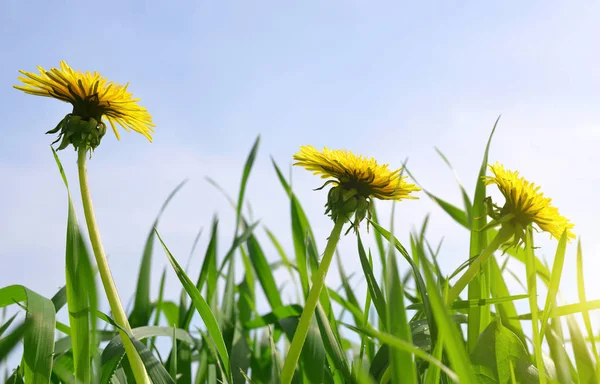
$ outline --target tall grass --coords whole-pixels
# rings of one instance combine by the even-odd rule
[[[134,383],[132,368],[126,360],[122,334],[135,346],[152,383],[279,383],[284,360],[291,350],[300,356],[293,378],[294,383],[592,383],[600,381],[597,340],[589,312],[600,307],[600,298],[589,301],[584,288],[582,246],[577,244],[577,281],[580,303],[559,306],[559,290],[567,246],[565,235],[556,245],[554,261],[550,269],[537,257],[531,230],[525,247],[506,251],[513,260],[524,264],[525,276],[518,276],[495,254],[478,266],[466,290],[454,301],[456,277],[461,276],[498,233],[493,229],[482,230],[486,225],[484,199],[487,194],[481,176],[485,174],[491,135],[483,154],[473,197],[458,183],[462,197],[462,208],[424,188],[424,192],[470,236],[470,248],[464,250],[464,262],[454,271],[441,271],[436,257],[444,250],[432,246],[427,239],[428,218],[418,231],[409,234],[410,244],[401,244],[391,227],[380,222],[374,210],[368,233],[363,230],[356,235],[356,257],[361,267],[361,276],[347,276],[343,263],[339,263],[340,287],[326,287],[321,292],[303,344],[290,346],[323,251],[316,246],[329,235],[314,232],[298,198],[274,160],[273,170],[289,200],[289,215],[292,244],[284,244],[277,239],[286,228],[266,229],[267,245],[258,240],[260,228],[244,214],[245,191],[260,144],[257,138],[244,165],[237,199],[229,198],[235,214],[236,228],[222,229],[215,217],[199,271],[187,271],[179,265],[184,255],[174,255],[156,228],[161,215],[182,184],[170,195],[150,227],[139,270],[133,307],[127,316],[132,329],[130,333],[99,307],[95,268],[78,223],[67,180],[56,154],[55,158],[66,187],[68,218],[66,233],[65,286],[57,292],[37,293],[21,285],[0,288],[0,307],[19,306],[21,312],[0,322],[0,362],[6,363],[9,355],[21,342],[24,348],[18,366],[12,367],[4,381],[11,383]],[[152,258],[165,256],[182,286],[180,298],[164,297],[165,273],[156,287],[151,282]],[[299,298],[286,302],[273,274],[279,268],[289,276],[287,283]],[[360,302],[354,290],[354,278],[366,281],[366,301]],[[224,254],[217,246],[217,238],[224,229],[233,234]],[[526,282],[526,289],[510,293],[506,279],[516,277]],[[519,314],[514,301],[528,299],[529,311]],[[69,325],[57,322],[56,313],[68,310]],[[538,308],[538,292],[546,292],[544,308]],[[398,259],[406,260],[410,269],[400,271]],[[260,312],[256,309],[267,303],[269,310]],[[258,303],[262,291],[267,302]],[[583,328],[574,316],[581,316]],[[157,343],[157,337],[169,342]]]

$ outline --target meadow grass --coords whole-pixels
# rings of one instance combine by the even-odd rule
[[[597,383],[600,379],[596,338],[588,312],[600,308],[600,300],[588,301],[584,286],[581,244],[577,248],[577,283],[580,303],[558,306],[558,297],[567,244],[566,231],[557,243],[552,268],[537,257],[531,228],[527,228],[525,245],[505,250],[507,256],[525,265],[525,292],[509,292],[507,279],[514,277],[497,251],[484,261],[478,258],[500,236],[497,229],[487,228],[484,179],[493,132],[483,154],[473,197],[459,184],[463,201],[461,208],[426,190],[422,191],[458,224],[470,232],[470,249],[464,249],[464,263],[455,271],[441,271],[437,261],[439,250],[430,244],[426,235],[428,219],[409,236],[409,244],[402,244],[395,235],[392,226],[379,222],[375,209],[369,221],[369,233],[362,228],[356,234],[356,254],[367,289],[365,302],[359,301],[350,278],[339,261],[340,287],[325,287],[313,295],[314,317],[311,310],[304,323],[306,338],[292,343],[323,254],[316,244],[330,234],[314,232],[299,200],[274,160],[273,170],[289,200],[292,247],[279,243],[277,231],[267,230],[268,248],[256,237],[257,224],[244,215],[245,191],[260,144],[257,138],[244,165],[237,200],[227,197],[236,213],[234,234],[224,254],[217,252],[217,235],[222,231],[215,217],[199,271],[188,271],[180,266],[181,256],[172,254],[156,228],[161,214],[183,183],[173,191],[150,227],[140,266],[132,308],[126,315],[130,330],[98,307],[98,297],[106,294],[97,283],[97,271],[79,225],[68,184],[58,156],[53,152],[68,195],[68,220],[66,232],[65,286],[57,292],[37,293],[20,284],[0,288],[0,307],[19,306],[26,316],[16,314],[0,323],[0,363],[22,342],[23,350],[20,362],[3,380],[10,383],[131,383],[137,380],[129,360],[125,358],[127,344],[134,347],[152,383],[313,383]],[[182,286],[180,299],[164,297],[165,271],[158,286],[150,284],[153,253],[163,252]],[[272,271],[277,268],[284,270],[299,299],[286,303]],[[518,313],[514,301],[527,299],[529,312]],[[68,310],[69,324],[57,322],[56,313]],[[544,308],[538,308],[538,292],[546,292]],[[265,312],[257,312],[262,296],[270,308]],[[407,261],[409,270],[399,270],[399,260]],[[456,281],[468,281],[468,288],[463,291]],[[366,236],[372,236],[373,247],[366,247]],[[325,252],[333,258],[335,245]],[[157,344],[158,337],[170,342]],[[583,328],[574,316],[582,317]]]

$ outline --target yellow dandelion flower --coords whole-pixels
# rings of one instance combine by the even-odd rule
[[[13,87],[29,94],[53,98],[67,102],[73,105],[73,112],[65,117],[57,127],[48,133],[55,133],[61,130],[61,134],[64,138],[60,150],[71,143],[78,147],[81,141],[87,141],[92,148],[96,147],[107,129],[101,119],[108,120],[118,140],[119,134],[115,125],[121,125],[126,131],[133,130],[145,136],[148,140],[152,141],[151,135],[154,125],[151,116],[146,109],[138,105],[139,98],[134,98],[127,90],[129,84],[121,85],[108,80],[97,72],[77,72],[70,67],[62,60],[59,68],[53,68],[48,71],[38,65],[39,74],[19,70],[22,75],[18,79],[25,85]],[[82,138],[77,135],[72,138],[72,131],[85,130]],[[91,135],[93,140],[89,143]],[[86,122],[89,127],[84,127]]]
[[[501,208],[496,206],[491,209],[490,216],[504,225],[509,224],[515,231],[515,241],[525,241],[525,230],[528,225],[535,223],[541,230],[549,233],[558,240],[566,229],[569,240],[576,237],[571,231],[574,226],[569,220],[560,214],[557,208],[551,205],[551,199],[547,197],[540,191],[540,187],[520,176],[518,171],[507,171],[500,163],[494,165],[487,165],[494,175],[485,177],[485,184],[496,184],[506,200],[505,205]]]
[[[334,220],[342,213],[347,214],[355,213],[355,226],[359,223],[369,211],[370,198],[375,198],[387,200],[418,199],[410,193],[421,190],[416,185],[405,182],[406,177],[401,175],[401,168],[394,171],[390,170],[387,164],[379,165],[375,159],[358,156],[347,150],[334,150],[325,148],[321,152],[311,146],[302,146],[299,152],[294,155],[295,165],[301,166],[325,179],[329,179],[322,188],[329,183],[335,184],[330,191],[327,205],[327,213],[331,212]]]

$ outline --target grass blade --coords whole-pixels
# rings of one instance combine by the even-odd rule
[[[150,231],[147,237],[139,270],[134,302],[134,306],[129,316],[129,323],[132,328],[149,325],[152,309],[150,290],[151,280],[151,271],[154,237],[154,230],[158,225],[160,218],[171,200],[176,194],[185,184],[188,180],[184,180],[173,190],[162,205],[158,214],[153,223]]]
[[[488,246],[488,235],[487,231],[480,231],[487,223],[486,209],[484,203],[486,196],[486,187],[483,179],[486,174],[488,163],[488,156],[492,139],[500,117],[498,117],[490,134],[484,153],[479,172],[477,178],[472,210],[472,220],[470,242],[469,259],[478,255]],[[468,351],[472,352],[475,347],[479,334],[484,331],[490,321],[491,316],[489,308],[484,307],[470,309],[468,313],[469,321],[467,329]],[[476,277],[469,283],[468,290],[468,300],[488,299],[490,291],[490,268],[489,263],[485,263],[481,267],[483,274]]]
[[[236,235],[240,224],[241,216],[241,212],[243,205],[244,197],[246,186],[249,176],[251,170],[257,154],[258,148],[260,141],[260,134],[256,139],[251,150],[244,166],[237,203],[236,210],[236,222],[235,233]]]
[[[13,285],[0,289],[0,308],[4,307],[11,304],[24,301],[27,309],[27,313],[26,318],[31,322],[31,326],[24,335],[24,342],[23,363],[25,383],[44,384],[49,383],[51,375],[54,349],[55,309],[52,301],[21,285]]]
[[[252,235],[248,238],[247,243],[248,255],[268,302],[272,309],[275,309],[283,305],[271,268],[267,261],[263,251],[255,237]]]
[[[97,296],[95,282],[95,276],[90,258],[80,231],[67,179],[64,170],[56,152],[52,149],[53,155],[66,188],[68,196],[68,211],[66,241],[66,296],[68,305],[70,329],[75,379],[84,383],[89,383],[92,378],[91,361],[93,348],[95,344],[94,338],[96,326],[96,317],[89,314],[94,314],[97,308]]]
[[[461,382],[470,383],[475,383],[475,377],[463,341],[456,323],[451,318],[445,306],[445,301],[439,293],[433,274],[428,263],[425,263],[423,268],[426,278],[433,315],[439,331],[443,336],[446,349],[448,356],[453,368]],[[447,285],[444,288],[447,294]]]
[[[536,366],[539,372],[540,382],[542,384],[546,384],[546,375],[542,352],[541,338],[539,332],[537,296],[536,273],[535,268],[532,231],[531,226],[527,228],[525,248],[527,257],[526,262],[527,288],[528,288],[530,308],[532,312],[532,322],[533,344]]]
[[[388,259],[388,266],[386,280],[386,295],[390,308],[394,308],[394,311],[387,311],[387,317],[388,331],[391,335],[412,344],[411,329],[408,324],[404,301],[403,289],[399,275],[395,255],[394,248],[390,248]],[[417,377],[414,364],[411,353],[393,348],[390,351],[390,363],[393,377],[392,382],[397,383],[413,383],[417,382]]]
[[[6,361],[8,355],[12,350],[19,342],[32,325],[32,323],[30,320],[26,320],[15,328],[12,332],[5,337],[0,340],[0,361]]]
[[[579,239],[577,250],[577,276],[578,294],[580,303],[587,303],[587,299],[585,289],[583,269],[583,258],[582,253],[581,242]],[[589,313],[585,308],[581,312],[591,345],[593,354],[596,359],[598,359],[598,353],[595,339],[591,324]],[[597,375],[600,381],[600,364],[597,364]]]
[[[551,279],[548,288],[541,325],[540,336],[542,340],[544,336],[550,314],[554,309],[556,301],[556,296],[558,292],[562,275],[562,274],[567,242],[567,232],[565,231],[562,235],[559,241],[554,260],[554,262],[551,274]]]
[[[174,258],[166,246],[158,233],[156,233],[158,238],[161,243],[168,258],[181,283],[192,300],[194,306],[200,315],[206,326],[208,332],[214,343],[227,377],[231,383],[231,374],[229,357],[225,343],[217,322],[209,306],[196,287],[185,273],[181,267]]]
[[[577,369],[577,374],[579,383],[597,383],[595,364],[584,338],[581,332],[574,316],[570,315],[567,318],[567,323],[571,339],[573,352]]]

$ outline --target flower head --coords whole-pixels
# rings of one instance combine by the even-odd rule
[[[486,184],[496,184],[505,198],[505,205],[501,208],[494,205],[490,206],[490,216],[503,225],[510,225],[515,231],[515,245],[525,241],[525,231],[528,225],[535,223],[541,230],[549,233],[558,240],[566,229],[569,240],[576,236],[570,231],[574,226],[569,220],[559,214],[558,209],[551,205],[551,199],[544,196],[539,187],[519,176],[519,172],[506,170],[500,163],[494,165],[488,165],[494,176],[488,176],[484,179]]]
[[[353,213],[355,216],[354,227],[358,227],[359,223],[369,212],[371,198],[389,200],[418,199],[410,193],[421,190],[418,187],[405,181],[406,177],[401,175],[401,168],[394,171],[390,171],[387,164],[379,165],[375,159],[358,156],[347,150],[333,150],[325,148],[321,152],[311,146],[302,146],[299,152],[294,155],[295,165],[301,166],[328,180],[322,188],[331,182],[335,186],[330,190],[327,205],[327,213],[331,213],[332,220],[336,220],[339,215],[345,215],[348,219]]]
[[[73,112],[69,114],[59,123],[57,127],[47,133],[56,133],[60,131],[58,140],[62,139],[59,149],[64,149],[70,144],[74,145],[76,149],[82,144],[95,148],[106,131],[103,118],[109,122],[118,140],[119,134],[115,124],[122,126],[126,131],[133,130],[140,133],[151,141],[154,124],[150,115],[145,108],[138,105],[139,99],[134,99],[127,90],[128,84],[123,86],[108,80],[96,72],[77,72],[70,68],[65,62],[61,60],[60,69],[54,67],[48,71],[38,65],[39,74],[19,70],[24,76],[18,78],[25,86],[13,86],[29,94],[53,98],[67,102],[73,105]]]

